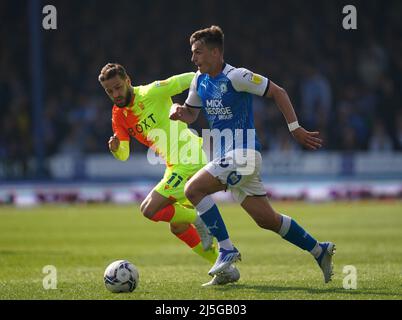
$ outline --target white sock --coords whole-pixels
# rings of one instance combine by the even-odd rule
[[[218,242],[218,243],[219,248],[222,248],[226,250],[233,250],[234,248],[232,243],[230,239],[228,237],[228,239]]]
[[[195,207],[197,211],[199,216],[206,212],[210,209],[215,205],[215,203],[212,198],[212,197],[208,195],[209,196],[205,196]]]
[[[315,258],[318,258],[322,252],[322,249],[320,245],[319,246],[319,242],[317,242],[315,246],[310,252]]]

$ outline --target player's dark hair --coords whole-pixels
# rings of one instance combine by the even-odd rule
[[[224,46],[224,34],[222,30],[219,26],[212,25],[211,27],[200,30],[197,31],[192,34],[190,38],[190,45],[193,45],[196,41],[200,41],[210,48],[217,48],[222,52],[223,52]]]
[[[119,75],[121,79],[125,80],[128,77],[125,68],[121,65],[117,63],[108,63],[103,67],[99,76],[98,79],[101,82],[108,80],[116,76],[117,75]]]

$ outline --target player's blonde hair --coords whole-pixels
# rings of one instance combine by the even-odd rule
[[[124,80],[128,78],[125,68],[121,65],[117,63],[107,63],[102,69],[98,79],[101,82],[108,80],[118,75]]]
[[[222,52],[223,52],[224,46],[224,34],[222,30],[219,26],[213,25],[211,27],[199,30],[193,33],[190,38],[190,45],[193,45],[196,41],[200,41],[206,45],[210,48],[217,48]]]

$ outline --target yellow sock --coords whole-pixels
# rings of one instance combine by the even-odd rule
[[[214,244],[209,250],[204,250],[202,244],[200,237],[195,227],[190,224],[187,230],[179,234],[175,234],[177,238],[178,238],[189,246],[195,253],[208,261],[212,264],[215,262],[218,256],[218,250]]]
[[[201,241],[199,244],[192,248],[193,251],[200,256],[208,261],[212,264],[214,264],[218,256],[218,252],[216,247],[214,244],[209,250],[205,251],[202,246],[202,245]]]
[[[172,204],[175,210],[174,215],[171,220],[170,223],[178,224],[183,223],[192,223],[196,220],[197,216],[195,209],[193,209],[187,208],[176,202],[176,203]]]

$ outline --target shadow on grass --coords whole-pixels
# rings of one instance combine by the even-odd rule
[[[355,296],[363,295],[372,296],[394,296],[402,299],[402,293],[393,293],[385,290],[389,288],[378,288],[377,290],[363,289],[348,290],[341,288],[329,288],[325,289],[321,288],[286,286],[280,287],[282,286],[258,285],[251,285],[238,283],[225,286],[219,286],[215,288],[221,291],[248,290],[264,293],[289,293],[293,291],[298,291],[301,293],[306,293],[314,295],[327,294],[341,294],[345,296],[345,298],[349,297],[352,298]]]

